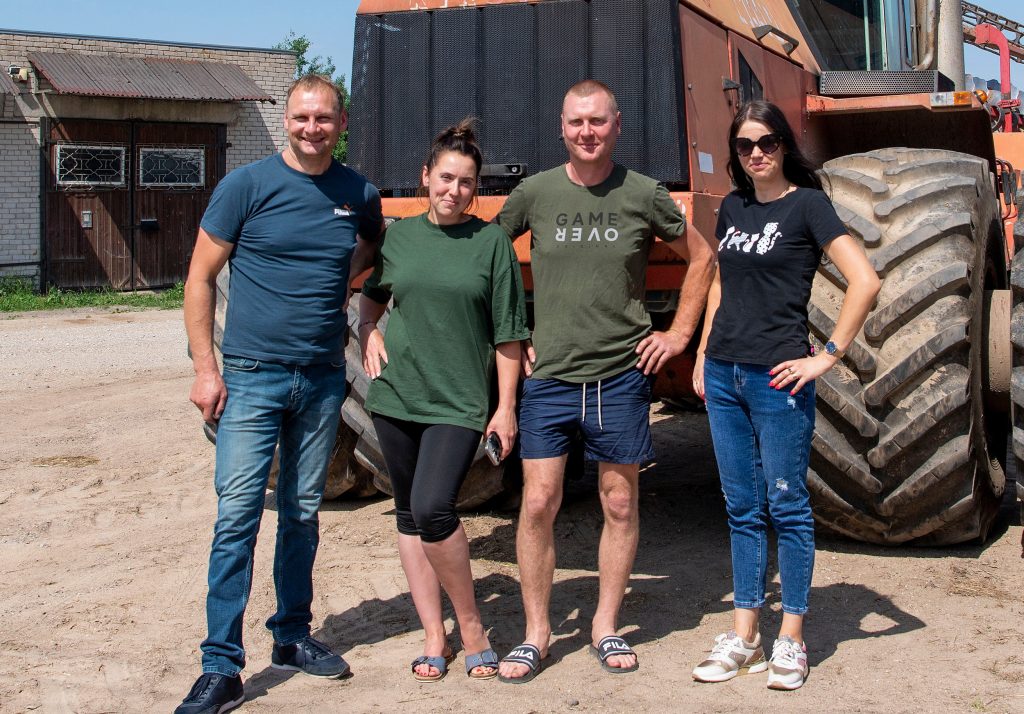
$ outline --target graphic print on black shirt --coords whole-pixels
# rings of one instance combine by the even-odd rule
[[[734,192],[723,199],[716,229],[721,287],[721,302],[715,315],[706,350],[706,355],[722,360],[773,366],[781,361],[803,357],[808,353],[807,308],[814,276],[825,245],[833,239],[848,232],[824,192],[812,189],[799,188],[770,203],[758,203],[753,196]]]
[[[780,234],[777,222],[772,222],[765,225],[760,233],[750,234],[737,230],[735,226],[731,226],[727,229],[725,237],[720,243],[718,250],[735,248],[744,252],[749,252],[756,242],[756,253],[763,255],[771,250]]]

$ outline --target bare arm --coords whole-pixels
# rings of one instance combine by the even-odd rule
[[[191,261],[184,292],[184,316],[186,330],[196,376],[190,392],[190,399],[202,413],[205,422],[212,423],[219,419],[226,403],[227,393],[214,353],[213,330],[217,276],[226,263],[232,250],[232,245],[211,235],[200,228]]]
[[[357,234],[357,243],[350,261],[349,278],[344,309],[347,310],[350,301],[353,293],[351,283],[362,273],[373,266],[379,242],[366,240]]]
[[[640,357],[636,366],[646,374],[656,372],[671,358],[681,353],[692,338],[696,325],[705,306],[705,302],[715,269],[715,254],[701,232],[690,224],[683,237],[667,243],[676,253],[688,261],[688,267],[681,287],[679,304],[671,325],[666,332],[654,332],[640,342],[636,350]]]
[[[714,318],[721,301],[721,285],[720,270],[716,268],[713,279],[708,293],[707,304],[704,315],[704,323],[701,337],[696,356],[693,374],[693,386],[696,393],[701,399],[705,399],[704,378],[704,364],[706,347]]]
[[[382,362],[386,365],[389,361],[385,350],[383,335],[376,325],[386,310],[386,304],[378,303],[364,294],[360,294],[359,309],[359,322],[357,328],[361,348],[363,367],[367,375],[371,380],[379,377],[382,371]]]
[[[350,268],[350,280],[354,279],[366,270],[373,266],[378,246],[378,242],[364,239],[360,236],[357,236],[357,243],[351,259]]]
[[[879,279],[860,245],[848,234],[836,238],[826,245],[825,252],[846,279],[848,285],[835,328],[830,338],[841,352],[846,352],[863,325],[881,286]],[[831,369],[840,357],[823,352],[819,354],[797,360],[787,360],[775,366],[770,373],[779,375],[771,384],[778,389],[789,388],[791,394],[797,393],[805,384]]]
[[[485,429],[485,435],[493,431],[497,433],[502,445],[502,458],[506,458],[511,452],[517,432],[517,425],[515,413],[517,384],[519,378],[521,354],[521,341],[513,341],[496,345],[496,364],[499,401],[495,412]]]

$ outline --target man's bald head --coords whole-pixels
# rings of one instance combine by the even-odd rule
[[[617,102],[614,94],[610,88],[602,82],[592,79],[586,79],[575,84],[567,90],[563,104],[563,109],[565,104],[565,99],[572,97],[578,97],[582,98],[591,96],[600,93],[607,95],[611,112],[615,115],[618,111]]]

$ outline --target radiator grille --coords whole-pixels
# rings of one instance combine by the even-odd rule
[[[407,195],[416,189],[429,142],[438,131],[468,115],[480,118],[480,138],[486,164],[524,164],[532,175],[562,163],[566,155],[558,131],[561,100],[568,86],[588,76],[606,82],[617,95],[624,126],[614,156],[619,163],[668,183],[688,182],[688,172],[676,0],[552,0],[540,3],[517,3],[428,11],[356,16],[348,162],[390,195]]]
[[[954,87],[953,82],[936,70],[919,71],[897,70],[895,71],[827,71],[822,73],[819,79],[819,90],[821,95],[833,97],[886,95],[953,91]]]

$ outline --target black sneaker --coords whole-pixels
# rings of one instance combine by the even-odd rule
[[[175,710],[175,714],[221,714],[242,704],[245,699],[242,681],[239,676],[230,677],[219,673],[203,673],[197,680],[181,704]]]
[[[349,674],[349,666],[342,657],[334,653],[326,646],[309,635],[298,642],[290,645],[280,645],[275,643],[273,647],[271,666],[278,669],[300,671],[313,676],[327,678],[338,678]]]

